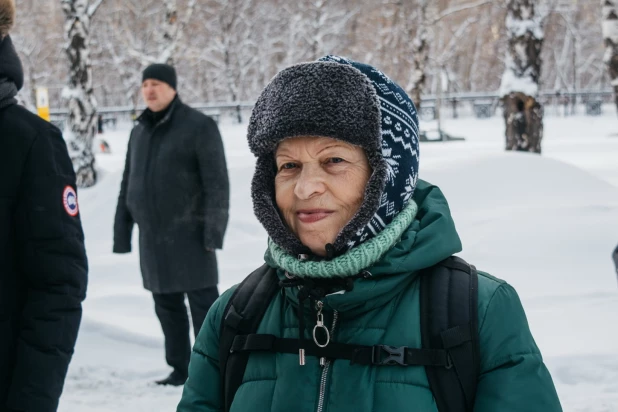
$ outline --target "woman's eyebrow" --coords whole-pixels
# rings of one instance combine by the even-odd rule
[[[283,152],[284,153],[279,153],[275,154],[275,160],[279,159],[280,158],[284,158],[293,159],[293,156],[290,154]]]
[[[329,149],[336,148],[342,148],[346,150],[348,150],[350,149],[346,146],[342,144],[338,143],[332,143],[334,144],[329,144],[329,145],[321,149],[317,152],[317,156],[318,155],[325,151]]]

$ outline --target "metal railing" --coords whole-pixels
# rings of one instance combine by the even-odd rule
[[[467,92],[465,93],[445,93],[441,96],[429,95],[422,98],[421,113],[433,110],[438,99],[441,104],[453,108],[457,114],[457,105],[464,102],[475,104],[497,106],[501,97],[498,92]],[[591,100],[597,101],[602,100],[610,102],[613,97],[613,89],[600,90],[559,91],[540,91],[539,96],[542,103],[566,104],[573,105]],[[254,102],[245,101],[243,102],[208,102],[188,103],[188,105],[207,114],[217,118],[225,112],[235,114],[239,123],[243,121],[243,111],[252,109]],[[102,107],[98,108],[97,112],[108,117],[115,115],[136,116],[146,108],[143,104],[136,107],[130,106]],[[50,115],[57,120],[62,120],[69,114],[66,108],[50,110]]]

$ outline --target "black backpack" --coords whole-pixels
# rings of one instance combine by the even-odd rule
[[[475,268],[459,258],[451,257],[424,271],[421,277],[421,287],[420,291],[422,348],[394,347],[385,345],[363,346],[332,342],[325,348],[319,347],[312,342],[307,345],[306,355],[334,359],[346,359],[354,363],[378,366],[424,366],[439,412],[473,411],[480,365],[477,311],[478,289],[478,276]],[[242,382],[250,352],[265,351],[299,354],[299,340],[287,339],[256,333],[262,319],[274,296],[280,289],[279,280],[275,270],[263,265],[248,276],[237,288],[228,303],[223,314],[220,335],[219,359],[224,410],[229,411],[235,394]]]

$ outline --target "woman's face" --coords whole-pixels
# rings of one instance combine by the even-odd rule
[[[303,136],[284,140],[279,145],[275,153],[277,172],[275,180],[276,200],[277,205],[291,231],[316,255],[322,256],[326,255],[325,244],[334,242],[338,234],[357,212],[362,203],[366,185],[371,175],[371,170],[365,153],[362,148],[332,138]]]

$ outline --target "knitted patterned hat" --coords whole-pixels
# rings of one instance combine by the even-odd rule
[[[275,243],[293,255],[311,253],[288,228],[277,209],[275,198],[275,183],[276,167],[274,155],[277,146],[283,139],[303,135],[331,137],[362,147],[365,151],[373,171],[365,190],[364,200],[358,211],[338,235],[333,245],[336,256],[368,240],[383,230],[404,207],[413,194],[418,175],[418,121],[415,107],[404,91],[384,74],[371,66],[336,56],[325,56],[317,61],[295,65],[283,70],[275,76],[259,97],[253,110],[248,129],[248,140],[251,151],[258,158],[252,184],[252,195],[255,214]]]

